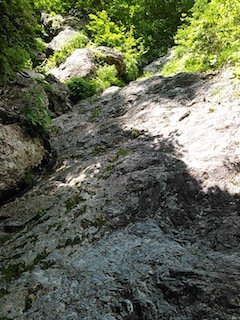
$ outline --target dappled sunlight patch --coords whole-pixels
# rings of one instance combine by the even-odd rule
[[[75,186],[79,188],[84,181],[88,178],[92,178],[96,176],[100,171],[102,166],[100,162],[99,163],[93,164],[88,166],[83,170],[78,173],[75,173],[77,172],[67,174],[66,179],[66,183],[71,186]]]
[[[64,160],[66,161],[62,161],[64,162],[57,168],[56,167],[56,172],[59,172],[69,168],[70,167],[70,163],[69,165],[68,161]]]
[[[198,75],[182,74],[172,78],[154,77],[145,81],[139,86],[132,82],[128,88],[115,91],[81,105],[73,108],[70,117],[61,117],[55,120],[61,123],[62,131],[52,139],[52,148],[57,154],[56,171],[41,180],[37,186],[17,202],[4,207],[5,213],[3,224],[10,239],[2,249],[5,257],[3,271],[13,264],[11,258],[16,254],[14,265],[21,267],[23,262],[30,266],[39,257],[31,272],[27,273],[24,269],[17,281],[12,280],[7,289],[13,297],[17,288],[29,288],[24,316],[41,315],[50,308],[66,301],[61,316],[68,317],[73,309],[78,311],[91,303],[90,308],[97,312],[109,305],[109,314],[114,314],[128,303],[136,312],[135,317],[140,318],[144,309],[147,318],[162,316],[162,309],[149,315],[150,300],[154,310],[158,308],[158,297],[172,313],[163,316],[180,316],[199,317],[195,312],[196,303],[205,310],[206,305],[212,310],[222,312],[221,298],[229,288],[229,280],[233,289],[232,296],[236,295],[238,276],[236,272],[237,254],[239,247],[238,187],[237,180],[230,181],[230,176],[239,173],[238,141],[238,110],[236,104],[221,102],[212,101],[211,88],[207,79]],[[86,122],[92,110],[102,110],[95,122]],[[12,223],[11,213],[18,212],[19,223]],[[30,306],[28,299],[32,291],[36,294],[34,304]],[[219,260],[226,253],[225,270]],[[235,311],[233,303],[226,312]],[[75,318],[86,316],[79,311]],[[216,319],[220,313],[212,313]],[[208,111],[213,106],[214,112]],[[234,190],[230,183],[235,183]],[[95,318],[92,312],[91,319]]]

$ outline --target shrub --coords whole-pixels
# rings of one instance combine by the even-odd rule
[[[22,97],[26,102],[26,107],[22,109],[21,116],[21,124],[24,129],[32,135],[38,135],[44,137],[51,133],[52,127],[52,122],[51,117],[48,111],[44,106],[43,99],[40,91],[33,89],[35,90],[31,90]]]
[[[225,64],[228,63],[235,65],[239,59],[240,41],[240,18],[239,14],[240,8],[240,4],[238,0],[213,0],[209,2],[208,0],[197,0],[192,10],[192,17],[185,18],[185,25],[179,29],[175,39],[177,46],[174,59],[170,63],[165,66],[164,70],[165,74],[170,74],[169,69],[171,72],[184,71],[202,71],[214,69],[221,67]]]
[[[115,65],[104,65],[100,66],[96,73],[96,78],[93,79],[87,78],[74,77],[66,81],[66,83],[71,92],[70,98],[74,103],[82,99],[85,99],[97,93],[99,93],[112,85],[123,86],[124,84],[122,80],[118,78],[116,69]]]
[[[82,99],[88,98],[96,93],[97,93],[97,89],[96,85],[92,79],[87,79],[89,78],[84,79],[79,77],[74,77],[66,81],[66,83],[71,92],[71,93],[70,97],[73,102],[76,102]]]
[[[108,17],[121,28],[123,26],[128,30],[134,25],[134,32],[133,34],[136,39],[141,37],[144,39],[145,49],[143,60],[151,61],[158,57],[161,53],[166,52],[166,49],[173,45],[173,37],[177,31],[177,27],[181,24],[181,13],[188,13],[189,9],[193,6],[195,0],[170,0],[166,1],[160,0],[101,0],[78,0],[75,5],[75,12],[81,11],[82,13],[87,14],[91,13],[97,15],[104,9],[108,14]]]
[[[36,9],[45,10],[49,12],[65,13],[66,12],[70,10],[70,9],[73,5],[75,1],[67,0],[34,0],[34,5]]]
[[[58,66],[68,58],[75,49],[84,48],[89,41],[87,37],[83,32],[79,31],[79,33],[67,44],[63,47],[61,51],[56,51],[45,63],[42,67],[41,66],[42,71],[47,72],[56,66]]]
[[[98,91],[104,90],[105,89],[111,86],[111,85],[122,86],[124,85],[123,81],[118,78],[118,73],[116,69],[115,65],[104,65],[99,67],[96,73],[96,79],[93,80],[93,81],[98,89]]]
[[[138,60],[144,52],[144,46],[141,38],[135,39],[133,33],[134,28],[130,27],[128,30],[123,26],[119,26],[112,21],[108,16],[107,12],[104,10],[95,14],[89,14],[90,20],[86,28],[90,31],[96,45],[101,45],[111,47],[116,49],[122,52],[124,56],[126,64],[126,80],[131,80],[135,79],[138,73]]]
[[[0,29],[0,68],[1,72],[0,79],[0,84],[7,81],[14,77],[15,72],[25,67],[26,62],[28,65],[30,58],[34,56],[35,42],[35,37],[37,30],[37,23],[33,15],[33,9],[27,0],[18,1],[14,0],[11,1],[3,0],[0,3],[0,22],[1,20]]]

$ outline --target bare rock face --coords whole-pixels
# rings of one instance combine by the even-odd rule
[[[97,63],[104,62],[110,65],[115,65],[119,75],[123,75],[125,73],[126,67],[122,53],[119,51],[111,48],[105,47],[100,47],[92,49],[78,49],[73,52],[59,67],[56,67],[51,70],[51,74],[57,78],[58,80],[63,81],[67,80],[73,77],[84,77],[92,75],[96,72],[97,68]]]
[[[36,138],[32,138],[24,133],[19,126],[15,125],[4,125],[0,124],[0,164],[1,162],[0,171],[0,193],[16,187],[19,182],[23,179],[25,174],[33,168],[41,164],[45,154],[45,150],[43,144],[40,139]]]
[[[47,46],[47,51],[52,53],[55,51],[59,51],[67,44],[72,41],[72,40],[78,33],[78,32],[68,27],[66,28],[57,34]]]
[[[64,63],[60,64],[60,66],[56,67],[51,70],[51,74],[61,81],[67,80],[73,77],[85,77],[87,76],[95,73],[96,69],[94,62],[93,55],[89,49],[77,49],[68,57]]]
[[[17,80],[13,83],[1,88],[0,113],[1,122],[0,129],[0,178],[0,201],[5,201],[21,189],[20,185],[24,185],[22,181],[25,175],[31,170],[39,166],[45,158],[50,149],[46,132],[42,131],[44,124],[44,118],[48,112],[53,116],[59,115],[69,110],[70,106],[68,98],[70,93],[66,85],[61,83],[51,76],[46,79],[41,75],[30,71],[26,71],[19,74]]]
[[[47,35],[47,40],[51,41],[55,36],[68,27],[75,30],[78,30],[85,27],[86,22],[84,18],[80,19],[73,17],[69,16],[65,17],[59,14],[54,14],[54,15],[42,12],[41,17],[41,23],[44,28]]]
[[[1,257],[0,278],[0,318],[6,319],[119,320],[217,320],[240,320],[240,290],[240,253],[239,232],[240,228],[239,117],[239,83],[234,81],[229,69],[213,74],[182,73],[168,78],[156,75],[148,79],[133,82],[124,88],[111,88],[98,97],[90,98],[75,105],[71,111],[54,119],[54,123],[58,128],[58,133],[51,138],[51,145],[57,156],[55,169],[42,179],[34,188],[15,200],[0,207],[0,253]]]
[[[28,70],[26,70],[18,74],[17,80],[13,83],[2,88],[0,94],[1,99],[0,102],[0,116],[4,124],[19,122],[26,109],[40,108],[43,110],[51,110],[53,115],[59,115],[69,110],[70,106],[70,99],[69,101],[70,92],[68,88],[65,84],[59,82],[56,78],[51,75],[45,78],[42,74],[38,74]]]
[[[115,65],[119,75],[123,75],[125,73],[126,69],[126,65],[125,63],[123,54],[119,51],[115,49],[103,46],[99,46],[101,47],[94,48],[90,50],[95,54],[95,59],[97,59],[101,61],[103,61],[110,65]]]
[[[174,50],[172,48],[172,50],[168,52],[169,53],[155,60],[143,68],[143,71],[146,73],[160,73],[161,70],[165,64],[171,60],[174,54]]]

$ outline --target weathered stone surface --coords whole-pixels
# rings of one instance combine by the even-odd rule
[[[58,14],[54,14],[54,15],[42,12],[41,17],[41,22],[44,29],[46,33],[46,36],[47,40],[51,41],[54,37],[66,28],[68,27],[75,30],[78,30],[85,27],[86,21],[87,20],[83,17],[80,19],[70,16],[63,17],[62,15]]]
[[[15,192],[20,191],[22,183],[21,182],[27,172],[32,169],[39,166],[47,153],[50,152],[50,149],[46,134],[41,132],[41,128],[33,125],[30,121],[41,121],[43,119],[38,116],[44,116],[44,111],[51,111],[52,116],[59,115],[69,110],[71,106],[68,97],[70,93],[66,85],[61,83],[56,78],[48,76],[46,80],[43,75],[28,71],[26,71],[19,74],[17,80],[13,83],[2,88],[1,92],[0,109],[1,126],[0,133],[1,144],[0,147],[0,158],[1,162],[0,169],[1,176],[0,183],[0,201],[5,201],[9,198],[13,197]],[[29,136],[23,131],[23,127],[35,138]],[[43,151],[45,147],[48,151]]]
[[[56,77],[59,81],[67,80],[73,77],[85,77],[91,75],[95,73],[97,69],[97,65],[100,61],[104,61],[106,63],[110,65],[115,65],[119,75],[123,75],[126,69],[126,67],[122,53],[114,49],[106,47],[97,47],[99,48],[85,49],[77,49],[59,66],[52,69],[50,74]]]
[[[49,103],[49,108],[53,113],[53,114],[58,116],[66,112],[71,108],[70,95],[70,91],[67,86],[67,85],[63,83],[58,81],[53,75],[48,75],[45,79],[45,83],[46,85],[44,87],[48,97]]]
[[[125,63],[123,54],[119,51],[115,49],[103,46],[99,46],[101,47],[93,48],[90,50],[95,54],[95,58],[101,61],[103,61],[110,65],[115,65],[119,75],[123,75],[125,73],[126,69],[126,65]]]
[[[32,189],[16,200],[0,208],[1,225],[0,234],[1,244],[0,318],[11,319],[133,320],[187,320],[204,319],[239,320],[240,293],[239,190],[239,83],[233,82],[227,69],[221,73],[204,75],[192,74],[180,74],[171,78],[164,78],[157,75],[145,80],[133,82],[123,89],[110,88],[99,97],[90,98],[74,106],[70,112],[54,119],[54,124],[60,129],[50,142],[57,155],[57,162],[53,172],[44,178]]]
[[[59,51],[67,44],[72,41],[72,40],[78,33],[78,32],[71,28],[67,27],[56,35],[52,40],[49,44],[48,42],[47,49],[48,51],[52,51],[52,53],[55,51]]]
[[[59,14],[54,14],[54,15],[43,12],[41,15],[41,21],[42,25],[47,33],[54,36],[55,35],[60,31],[62,30],[64,23],[64,18]]]
[[[58,67],[53,68],[50,73],[54,76],[60,81],[67,80],[73,77],[85,77],[92,74],[96,71],[96,69],[93,58],[93,55],[89,49],[77,49]]]
[[[0,116],[3,123],[15,123],[19,120],[24,109],[29,108],[36,106],[38,106],[41,101],[41,105],[44,109],[48,109],[48,100],[47,95],[42,86],[37,83],[36,79],[43,79],[41,75],[33,72],[26,71],[18,74],[17,78],[15,82],[2,88],[0,95]]]
[[[70,92],[68,88],[65,84],[59,82],[55,77],[50,75],[45,78],[44,75],[27,70],[23,72],[19,73],[16,81],[10,85],[5,86],[0,93],[1,100],[0,101],[0,116],[4,124],[15,123],[20,121],[21,117],[26,109],[36,108],[40,107],[40,108],[52,111],[52,115],[59,115],[69,110],[70,106],[70,99],[69,101]]]
[[[16,187],[19,182],[24,176],[26,172],[39,165],[42,161],[44,157],[45,153],[44,147],[41,141],[36,138],[32,138],[28,135],[24,134],[20,127],[16,125],[0,125],[0,164],[1,162],[0,171],[0,193],[9,189]]]
[[[154,73],[160,73],[162,68],[165,64],[171,60],[174,54],[174,50],[172,49],[169,53],[155,60],[154,61],[143,68],[143,71],[147,73],[147,72]]]

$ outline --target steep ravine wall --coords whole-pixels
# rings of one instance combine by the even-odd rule
[[[212,74],[180,74],[168,79],[156,74],[151,78],[133,82],[123,89],[115,87],[109,88],[100,96],[93,97],[78,103],[68,112],[53,120],[59,131],[51,138],[51,146],[58,157],[54,170],[42,178],[36,186],[20,197],[0,208],[1,237],[0,319],[99,320],[217,320],[240,320],[240,314],[240,216],[239,196],[240,188],[239,163],[240,159],[239,104],[240,84],[233,80],[230,69]]]

